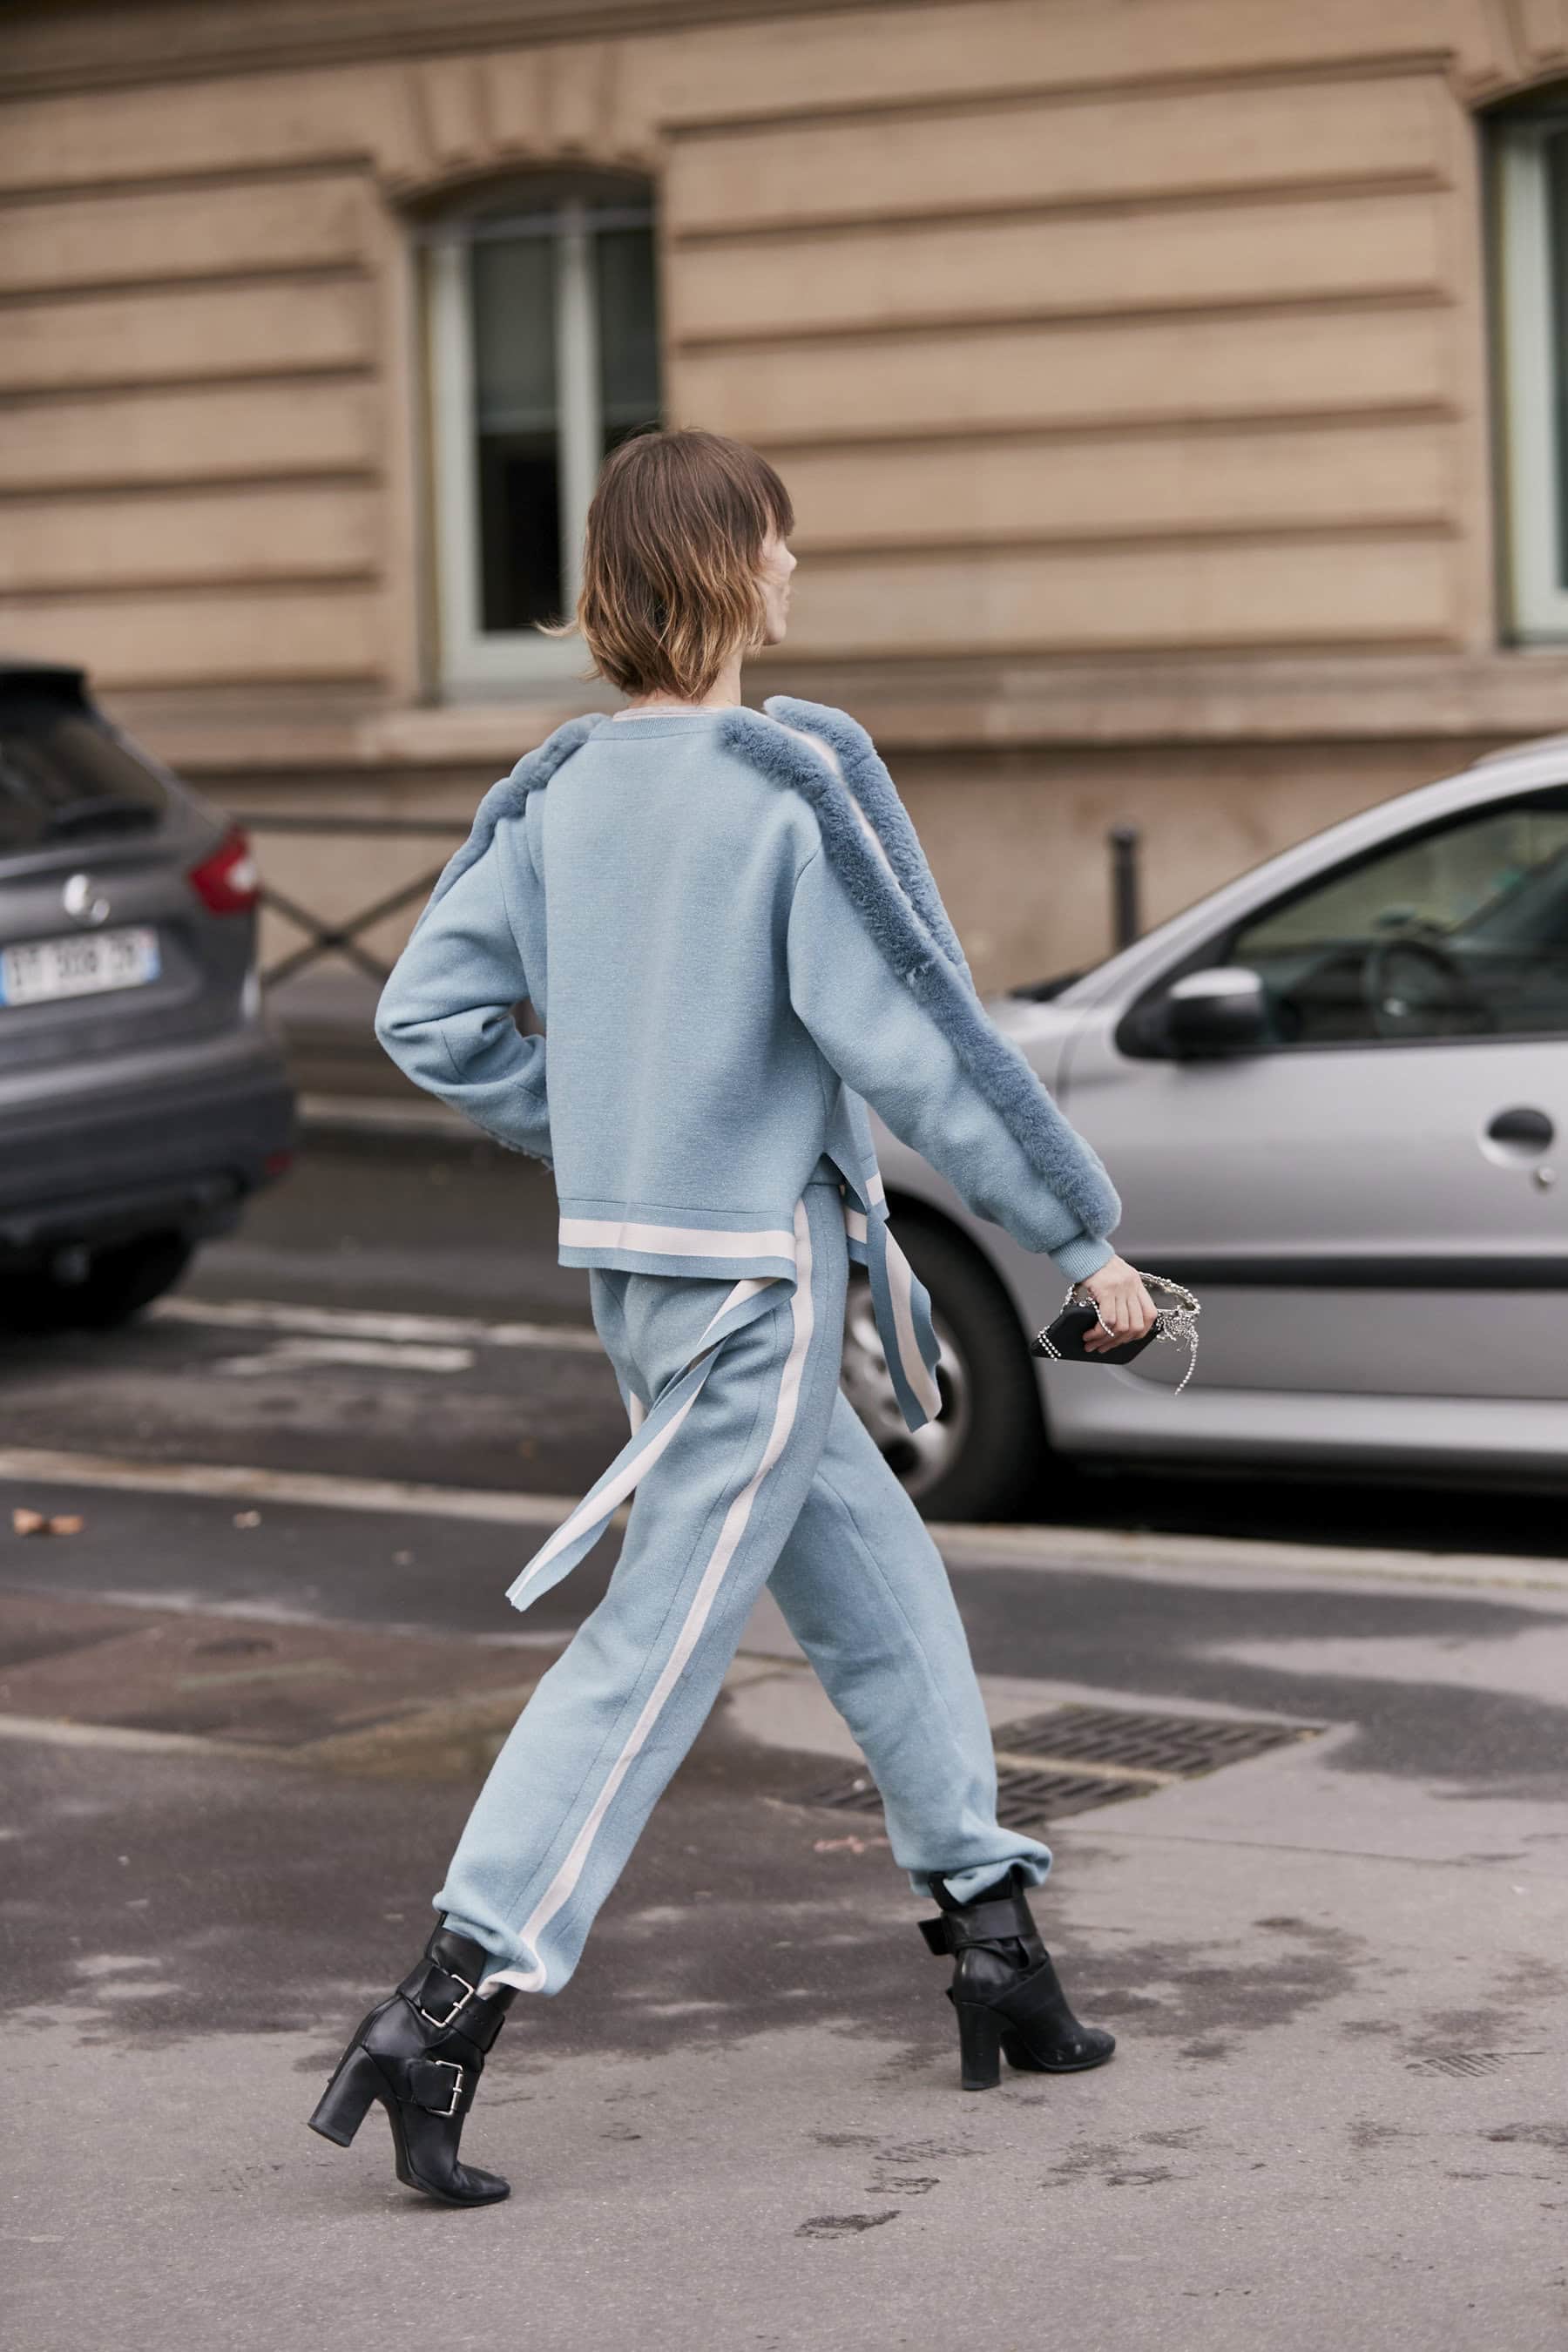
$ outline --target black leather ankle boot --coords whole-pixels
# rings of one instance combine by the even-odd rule
[[[1026,1901],[1024,1867],[1016,1862],[1005,1876],[966,1905],[955,1901],[942,1877],[931,1877],[931,1891],[942,1907],[938,1917],[918,1923],[930,1950],[955,1957],[953,1982],[946,1989],[958,2017],[963,2087],[971,2091],[994,2087],[1000,2079],[999,2049],[1015,2069],[1052,2073],[1085,2070],[1104,2063],[1114,2053],[1115,2039],[1108,2031],[1082,2025],[1071,2011]]]
[[[383,2103],[390,2120],[398,2180],[446,2202],[467,2205],[498,2201],[510,2193],[505,2179],[458,2161],[458,2141],[484,2063],[517,1990],[504,1986],[480,2000],[475,1988],[494,1957],[477,1942],[446,1927],[444,1922],[432,1930],[423,1955],[393,1992],[364,2017],[339,2062],[310,2121],[310,2127],[342,2147],[350,2145],[373,2099]]]

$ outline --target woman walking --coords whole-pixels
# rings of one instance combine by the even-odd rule
[[[651,1810],[712,1706],[754,1601],[766,1585],[867,1758],[883,1799],[892,1857],[939,1909],[920,1926],[931,1951],[952,1956],[963,2086],[994,2086],[999,2064],[1054,2073],[1101,2063],[1114,2041],[1072,2016],[1025,1899],[1051,1867],[1047,1847],[997,1822],[993,1748],[961,1621],[931,1536],[838,1387],[847,1264],[865,1265],[889,1366],[911,1430],[941,1410],[928,1298],[890,1233],[866,1105],[1026,1248],[1043,1253],[1100,1307],[1103,1349],[1149,1329],[1153,1303],[1107,1239],[1121,1209],[1104,1168],[984,1013],[910,823],[868,735],[841,710],[773,696],[760,713],[741,704],[742,656],[785,635],[794,514],[783,482],[755,451],[691,429],[635,437],[607,460],[589,514],[578,624],[599,674],[629,698],[627,709],[564,723],[487,795],[384,988],[376,1034],[404,1071],[504,1144],[552,1165],[562,1263],[588,1268],[592,1317],[614,1367],[632,1433],[622,1453],[507,1591],[520,1610],[571,1570],[629,1496],[636,1500],[609,1589],[534,1691],[481,1789],[448,1864],[423,1956],[358,2027],[310,2121],[346,2146],[373,2099],[387,2107],[401,2180],[457,2204],[504,2198],[507,2182],[459,2161],[458,2142],[488,2053],[517,1994],[560,1991]],[[548,1034],[520,1034],[510,1010],[527,997]]]

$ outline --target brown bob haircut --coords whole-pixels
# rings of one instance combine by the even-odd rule
[[[770,528],[787,538],[795,519],[788,493],[774,468],[750,446],[711,432],[691,427],[640,433],[618,446],[604,464],[587,517],[584,579],[574,623],[591,652],[595,673],[631,696],[662,693],[696,702],[708,694],[729,658],[763,642],[764,604],[756,572]]]

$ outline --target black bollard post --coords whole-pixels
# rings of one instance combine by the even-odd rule
[[[1119,951],[1133,943],[1141,933],[1139,856],[1140,835],[1137,826],[1120,824],[1110,829],[1108,839],[1110,853],[1113,950]]]

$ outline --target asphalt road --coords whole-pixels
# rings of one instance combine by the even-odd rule
[[[194,1462],[235,1462],[575,1496],[621,1445],[626,1430],[619,1398],[588,1322],[586,1276],[556,1265],[552,1181],[537,1164],[479,1142],[434,1146],[364,1137],[314,1140],[288,1181],[254,1203],[241,1234],[207,1248],[176,1299],[123,1333],[0,1339],[0,1433],[7,1444]],[[1315,1542],[1559,1555],[1568,1547],[1561,1499],[1307,1479],[1068,1475],[1042,1461],[1032,1515],[1043,1522],[1264,1537],[1309,1533]]]
[[[548,2352],[897,2352],[961,2330],[1012,2352],[1059,2338],[1103,2352],[1317,2352],[1323,2344],[1557,2352],[1568,2336],[1562,2051],[1568,2024],[1568,1584],[1553,1513],[1402,1494],[1289,1493],[1143,1482],[1098,1490],[1068,1525],[969,1531],[942,1538],[994,1725],[1068,1722],[1064,1706],[1275,1721],[1293,1735],[1271,1753],[1048,1822],[1057,1868],[1037,1907],[1080,2012],[1119,2033],[1117,2059],[1098,2074],[960,2094],[949,2013],[876,1814],[826,1806],[854,1752],[763,1601],[718,1708],[667,1793],[562,1997],[513,2011],[467,2130],[466,2152],[513,2179],[507,2205],[458,2216],[398,2189],[377,2114],[347,2153],[308,2135],[302,2121],[353,2023],[409,1963],[473,1789],[531,1685],[602,1589],[615,1541],[520,1618],[502,1588],[622,1439],[619,1401],[584,1322],[582,1279],[552,1265],[548,1178],[500,1154],[321,1148],[163,1314],[121,1336],[8,1341],[0,1356],[0,1923],[14,2154],[0,2209],[0,2315],[28,2352],[287,2352],[327,2336],[467,2352],[514,2329]],[[13,1508],[81,1520],[71,1533],[16,1535]]]
[[[980,1559],[952,1570],[979,1672],[1156,1707],[1164,1702],[1347,1726],[1338,1769],[1447,1780],[1477,1792],[1568,1796],[1568,1570],[1559,1592],[1514,1586],[1384,1582],[1375,1577],[1248,1577],[1245,1549],[1241,1566],[1138,1571],[1130,1565]],[[603,1591],[615,1559],[615,1538],[520,1616],[502,1593],[547,1529],[379,1510],[214,1497],[90,1489],[71,1478],[0,1480],[0,1507],[83,1515],[83,1532],[68,1538],[5,1543],[4,1583],[10,1590],[159,1606],[173,1603],[261,1616],[489,1639],[565,1638]]]
[[[616,1556],[615,1537],[520,1620],[501,1596],[518,1568],[623,1443],[626,1423],[612,1375],[586,1319],[585,1276],[554,1264],[552,1186],[536,1164],[479,1144],[439,1149],[358,1139],[313,1144],[291,1181],[258,1202],[241,1235],[209,1249],[183,1291],[123,1332],[0,1339],[0,1469],[63,1453],[68,1462],[0,1484],[0,1501],[87,1520],[68,1542],[10,1544],[5,1580],[18,1588],[201,1603],[353,1623],[481,1635],[567,1634],[602,1591]],[[1427,1553],[1548,1558],[1562,1552],[1561,1508],[1530,1500],[1313,1486],[1305,1528],[1301,1487],[1127,1477],[1078,1488],[1048,1566],[965,1548],[957,1572],[975,1662],[983,1673],[1358,1725],[1356,1754],[1395,1772],[1448,1768],[1532,1786],[1561,1769],[1568,1657],[1528,1691],[1455,1690],[1452,1675],[1412,1677],[1403,1659],[1513,1648],[1531,1612],[1521,1592],[1417,1587],[1258,1588],[1237,1625],[1232,1572],[1168,1574],[1127,1609],[1121,1582],[1074,1561],[1070,1530],[1200,1530],[1218,1547],[1309,1535],[1354,1556],[1357,1541]],[[198,1491],[203,1468],[258,1473],[254,1496]],[[500,1517],[453,1517],[442,1503],[451,1490],[496,1498]],[[149,1486],[127,1491],[114,1464],[143,1465]],[[78,1466],[110,1465],[85,1500]],[[313,1505],[312,1478],[355,1507]],[[435,1512],[415,1508],[407,1482],[434,1491]],[[1042,1477],[1041,1524],[1058,1491]]]

